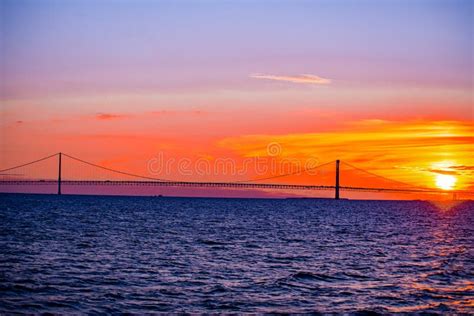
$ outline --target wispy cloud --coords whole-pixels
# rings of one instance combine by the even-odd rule
[[[449,168],[463,171],[474,171],[474,166],[460,165],[458,166],[452,166]]]
[[[435,169],[428,169],[427,171],[431,172],[432,173],[447,175],[457,175],[458,173],[458,172],[451,170]]]
[[[453,165],[451,166],[447,166],[446,168],[442,169],[419,169],[422,171],[428,171],[434,173],[448,175],[460,175],[464,174],[466,175],[474,173],[474,166],[457,165]]]
[[[225,138],[219,141],[217,145],[231,150],[244,157],[264,157],[267,153],[267,144],[277,142],[282,148],[281,157],[304,160],[316,156],[321,162],[325,162],[339,159],[389,178],[422,186],[436,187],[436,174],[453,175],[457,177],[457,189],[474,189],[469,187],[468,181],[472,176],[470,171],[474,165],[472,155],[472,145],[474,141],[474,129],[470,123],[459,121],[387,121],[372,125],[363,120],[360,125],[353,123],[328,132],[310,133],[247,135]],[[370,177],[350,178],[346,171],[346,184],[350,185],[371,183]],[[438,165],[444,161],[446,156],[451,159],[447,165]],[[401,169],[407,170],[402,173]]]
[[[331,80],[314,75],[310,74],[290,75],[285,76],[279,75],[257,74],[251,74],[250,78],[261,79],[290,82],[294,83],[305,84],[326,85],[331,83]]]
[[[121,114],[103,113],[100,113],[96,114],[95,118],[99,120],[106,120],[121,119],[130,117],[130,115]]]

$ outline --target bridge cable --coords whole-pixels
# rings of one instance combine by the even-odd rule
[[[402,184],[406,186],[414,188],[419,189],[419,192],[435,193],[451,193],[455,191],[450,191],[450,192],[438,189],[434,189],[421,186],[408,183],[396,180],[391,179],[357,167],[346,162],[341,161],[341,164],[342,163],[350,167],[376,177],[393,182]],[[409,191],[413,191],[413,189],[405,189],[405,190]],[[463,191],[459,191],[459,190],[455,192],[465,192]],[[404,189],[398,189],[399,191],[404,190]],[[470,191],[465,191],[468,192]]]
[[[64,153],[62,155],[82,163],[98,168],[117,173],[133,177],[145,179],[150,180],[165,182],[173,182],[173,180],[171,180],[156,178],[139,175],[121,171],[114,169],[109,168],[92,163],[72,156]]]
[[[342,161],[340,162],[352,168],[357,170],[368,174],[382,179],[396,183],[402,184],[402,185],[414,188],[416,188],[424,190],[433,190],[433,189],[421,186],[419,186],[396,180],[385,177],[368,171],[364,169],[359,168],[346,162]]]
[[[0,173],[11,170],[23,167],[36,163],[46,160],[55,156],[59,155],[59,153],[58,153],[51,155],[34,161],[17,166],[1,170],[0,169]]]
[[[439,189],[435,189],[427,187],[412,184],[392,179],[382,176],[354,166],[348,163],[344,162],[340,162],[352,168],[373,176],[392,182],[401,184],[408,187],[415,188],[413,189],[408,188],[404,189],[403,188],[399,189],[395,189],[398,191],[402,191],[404,190],[408,192],[422,192],[435,193],[435,192],[440,193],[449,193],[447,192]],[[417,191],[413,190],[418,189]]]

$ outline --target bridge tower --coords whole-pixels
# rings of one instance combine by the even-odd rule
[[[61,167],[62,160],[61,162],[62,154],[60,151],[59,155],[59,159],[58,176],[58,195],[61,195],[61,168],[62,166]]]
[[[340,160],[336,160],[336,177],[335,182],[336,180],[335,187],[335,199],[338,200],[339,200],[340,196],[339,194],[340,182],[339,184],[340,180],[339,176],[340,170]]]

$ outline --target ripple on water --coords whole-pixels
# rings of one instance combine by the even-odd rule
[[[416,201],[244,200],[102,197],[66,196],[0,195],[0,314],[23,313],[121,313],[188,312],[271,313],[275,312],[394,313],[474,313],[474,261],[472,257],[474,241],[474,203],[469,201],[440,211],[431,203]]]

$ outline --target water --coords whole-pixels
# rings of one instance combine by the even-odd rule
[[[123,311],[135,313],[156,312],[344,312],[371,311],[383,313],[400,312],[474,312],[474,202],[466,202],[450,207],[439,207],[427,202],[413,201],[250,200],[228,199],[195,199],[64,196],[0,195],[0,313],[113,313]]]

